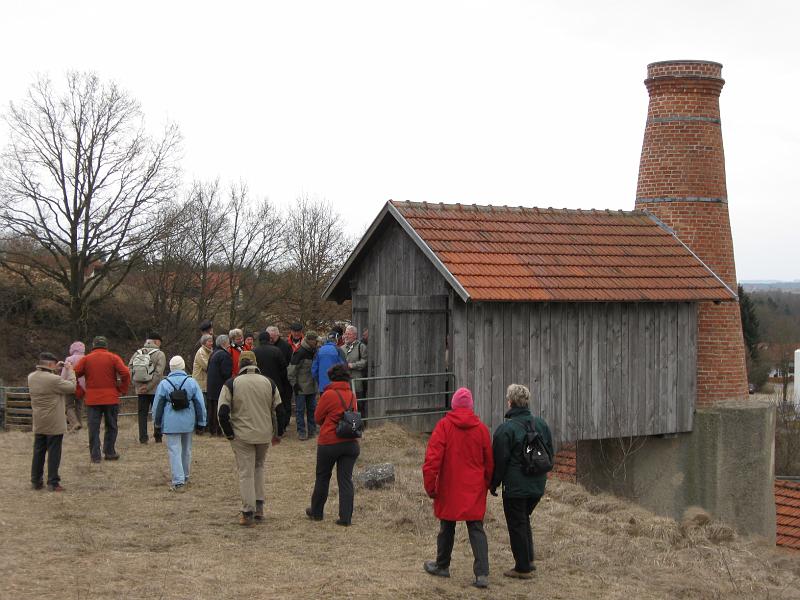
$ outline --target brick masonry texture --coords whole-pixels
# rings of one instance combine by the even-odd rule
[[[676,61],[654,63],[648,66],[648,78],[645,82],[650,96],[647,122],[642,150],[635,208],[646,210],[668,225],[687,246],[734,291],[737,283],[728,208],[724,154],[720,120],[719,97],[724,84],[720,64],[706,61]],[[748,397],[744,347],[738,304],[733,303],[715,304],[701,303],[698,318],[698,408],[721,401]]]

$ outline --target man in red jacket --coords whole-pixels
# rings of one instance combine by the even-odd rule
[[[115,449],[117,433],[117,418],[119,410],[119,397],[127,391],[131,380],[130,372],[120,357],[108,351],[108,343],[106,337],[98,336],[94,338],[92,351],[79,361],[75,369],[76,377],[85,377],[86,386],[85,401],[88,414],[88,425],[91,461],[98,464],[101,459],[100,439],[99,437],[101,416],[105,423],[103,451],[106,460],[118,460],[119,456]]]
[[[428,444],[423,470],[424,485],[427,494],[434,499],[434,514],[441,522],[437,543],[437,557],[435,561],[425,561],[423,569],[431,575],[449,577],[449,568],[457,521],[466,521],[470,543],[474,557],[473,569],[475,577],[473,585],[479,588],[488,588],[488,542],[482,525],[486,509],[486,498],[493,472],[493,456],[489,431],[474,412],[471,392],[463,387],[455,392],[451,401],[452,410],[437,423]]]

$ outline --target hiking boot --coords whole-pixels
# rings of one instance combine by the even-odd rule
[[[254,520],[254,516],[252,512],[241,512],[239,519],[239,525],[245,527],[253,527],[255,523]]]
[[[514,569],[510,569],[502,574],[506,577],[518,579],[533,579],[533,572],[521,572]]]
[[[311,508],[305,508],[305,513],[308,517],[310,519],[313,521],[319,521],[323,520],[323,518],[320,514],[320,516],[314,514]]]
[[[260,501],[256,500],[256,509],[254,515],[254,519],[257,521],[264,521],[264,501]]]
[[[472,584],[475,588],[483,589],[488,588],[489,584],[488,580],[488,576],[481,575],[483,576],[476,576],[475,580]]]
[[[91,463],[96,464],[97,464],[101,463],[101,459],[99,457],[97,458],[91,458]]]
[[[343,526],[349,526],[352,524],[348,521],[346,521],[342,519],[337,519],[335,523],[336,525]]]
[[[424,570],[428,573],[435,576],[444,577],[450,577],[449,568],[442,568],[437,565],[436,561],[430,560],[424,562]]]
[[[120,455],[118,453],[115,453],[111,454],[106,454],[104,458],[108,461],[115,461],[120,459]]]
[[[54,484],[48,486],[49,491],[54,492],[61,492],[65,491],[65,488],[63,487],[58,483]]]
[[[44,486],[43,482],[32,482],[31,487],[32,490],[42,490]]]
[[[174,485],[170,485],[170,490],[177,493],[183,493],[187,490],[185,484],[172,484]]]

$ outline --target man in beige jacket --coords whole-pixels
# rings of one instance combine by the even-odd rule
[[[241,514],[239,522],[242,526],[252,526],[255,520],[264,520],[264,465],[269,444],[275,445],[281,441],[277,436],[277,424],[276,407],[281,404],[280,394],[274,382],[261,374],[256,364],[255,354],[251,351],[243,351],[239,358],[239,374],[226,382],[220,393],[218,411],[220,426],[230,442],[236,460],[242,504]]]
[[[138,397],[137,408],[139,435],[140,444],[148,444],[148,429],[147,425],[148,415],[152,407],[156,390],[164,375],[167,364],[164,352],[160,350],[162,340],[158,333],[153,332],[149,334],[144,346],[135,352],[131,358],[128,365],[135,391]],[[157,444],[161,442],[161,435],[154,432],[154,439]]]
[[[65,490],[60,484],[59,469],[61,456],[63,436],[67,428],[65,409],[65,394],[75,394],[76,380],[72,365],[68,363],[64,364],[65,370],[63,379],[61,373],[62,363],[51,353],[45,352],[40,354],[36,370],[28,375],[28,384],[31,400],[34,442],[31,476],[32,488],[38,490],[43,488],[44,465],[47,458],[47,484],[49,490],[59,492]]]

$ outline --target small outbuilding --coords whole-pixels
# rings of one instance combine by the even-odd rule
[[[592,211],[418,203],[388,201],[323,295],[338,302],[352,300],[354,325],[370,330],[370,377],[451,372],[450,384],[445,377],[382,380],[370,383],[370,396],[410,396],[370,402],[370,416],[412,411],[427,412],[442,407],[447,385],[472,389],[477,413],[492,430],[503,421],[505,388],[513,382],[530,386],[533,396],[533,410],[546,418],[561,441],[691,432],[697,391],[697,303],[737,301],[737,294],[709,269],[668,227],[646,211]],[[407,426],[429,431],[439,416],[429,415],[410,419]]]

